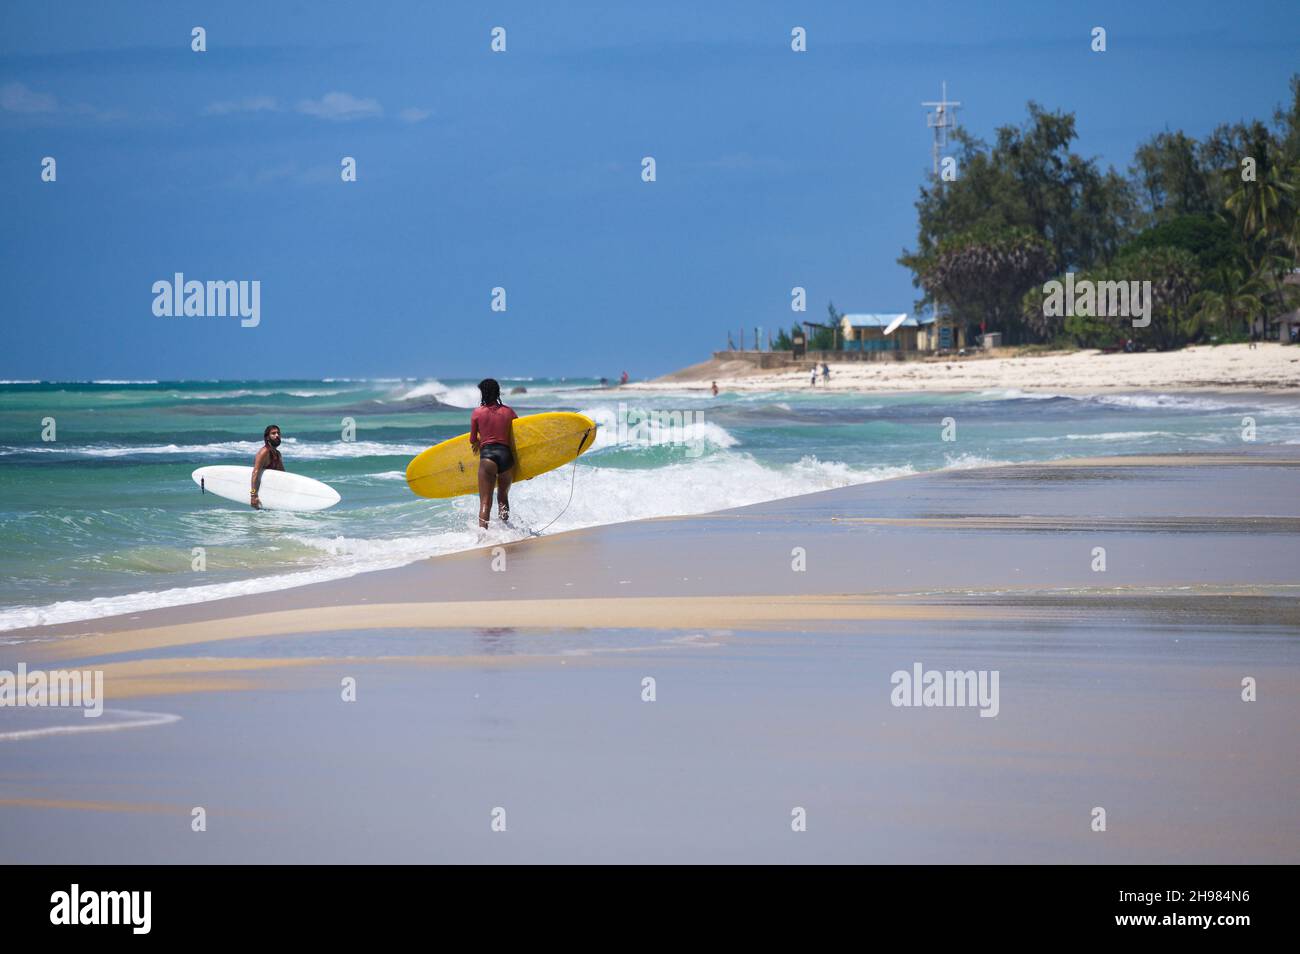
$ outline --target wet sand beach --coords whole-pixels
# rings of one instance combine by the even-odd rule
[[[866,484],[696,517],[664,518],[548,536],[293,590],[4,634],[0,665],[103,670],[110,731],[61,731],[92,721],[65,710],[0,710],[0,860],[11,862],[181,861],[653,861],[1294,863],[1299,858],[1300,588],[1300,447],[1245,447],[1233,453],[1086,459],[934,473]],[[896,705],[895,674],[920,670],[997,673],[996,705]],[[194,807],[207,810],[207,831],[190,830]],[[342,701],[344,680],[355,680],[356,702]],[[1243,680],[1254,680],[1257,701],[1243,701]]]

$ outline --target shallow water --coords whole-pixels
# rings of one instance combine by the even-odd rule
[[[1252,624],[1196,623],[1170,605],[1056,622],[898,622],[775,633],[738,630],[691,642],[657,631],[491,633],[470,629],[414,639],[421,650],[477,651],[475,665],[417,665],[342,657],[318,666],[267,673],[259,691],[168,696],[141,704],[181,719],[146,730],[48,737],[37,744],[11,743],[0,788],[7,851],[16,860],[54,862],[425,862],[438,861],[1114,863],[1294,863],[1300,855],[1293,794],[1298,778],[1295,726],[1300,650],[1292,634]],[[974,707],[902,708],[891,703],[892,675],[917,663],[932,668],[999,672],[998,716],[984,719]],[[299,637],[320,652],[396,650],[413,634],[392,632]],[[209,812],[209,832],[192,834],[188,814],[197,803]],[[1240,700],[1242,675],[1261,678],[1260,702]],[[339,700],[342,675],[357,679],[357,702]],[[1106,834],[1089,829],[1095,805],[1109,813]],[[806,812],[807,831],[791,831],[794,809]],[[517,651],[549,653],[550,658],[519,664]],[[496,811],[505,812],[506,832],[490,829]],[[655,701],[644,701],[645,678],[655,679]],[[52,754],[76,772],[50,772]],[[486,661],[485,640],[506,651]]]
[[[468,379],[0,384],[0,630],[176,605],[333,579],[477,546],[518,539],[554,520],[551,532],[651,517],[705,512],[923,471],[1084,455],[1225,450],[1240,446],[1243,417],[1255,419],[1258,443],[1300,443],[1300,399],[1247,394],[1056,396],[1004,391],[957,394],[852,395],[831,390],[734,394],[611,392],[591,379],[502,381],[529,393],[506,397],[523,414],[559,409],[585,412],[602,425],[595,447],[579,463],[520,485],[513,495],[515,526],[479,534],[467,501],[429,501],[414,497],[404,485],[404,466],[422,448],[465,431],[476,392]],[[258,513],[198,492],[188,474],[201,465],[251,462],[263,427],[272,421],[284,428],[286,467],[332,484],[344,497],[339,507],[316,514]],[[53,418],[56,441],[42,441],[42,420]],[[355,441],[341,440],[345,418],[356,421]],[[955,423],[955,441],[942,440],[944,418]],[[205,570],[195,571],[195,547],[204,549]],[[677,417],[645,421],[662,411]]]

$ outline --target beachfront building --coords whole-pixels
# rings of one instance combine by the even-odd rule
[[[1257,315],[1250,321],[1250,332],[1253,337],[1262,340],[1275,340],[1284,344],[1300,342],[1300,307],[1280,314]],[[1285,276],[1284,285],[1300,286],[1300,268]]]
[[[939,335],[935,332],[935,317],[927,315],[921,318],[895,313],[858,313],[843,315],[841,322],[843,351],[878,352],[904,352],[933,351],[939,348]],[[902,317],[901,324],[888,335],[884,334],[886,328]]]
[[[931,315],[921,319],[920,346],[924,351],[935,352],[959,350],[966,347],[966,338],[964,326],[947,319],[937,319]]]
[[[1300,307],[1268,319],[1256,319],[1252,326],[1255,333],[1266,339],[1272,338],[1284,344],[1300,342]],[[1283,283],[1287,285],[1300,286],[1300,268],[1286,275]]]

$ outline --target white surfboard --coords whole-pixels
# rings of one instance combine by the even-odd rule
[[[259,500],[265,509],[293,511],[316,511],[326,509],[338,503],[341,498],[335,490],[322,482],[297,474],[267,469],[262,474],[259,489]],[[252,475],[251,466],[203,466],[193,472],[192,479],[203,491],[249,506]]]
[[[903,313],[896,316],[884,330],[882,335],[889,335],[899,327],[907,319],[907,314]]]

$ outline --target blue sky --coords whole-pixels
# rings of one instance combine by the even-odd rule
[[[1077,113],[1081,151],[1123,169],[1140,141],[1166,127],[1202,136],[1220,122],[1271,115],[1300,64],[1300,21],[1293,2],[1259,2],[1248,17],[1226,3],[723,3],[118,3],[6,0],[0,7],[0,205],[3,209],[1,379],[184,378],[660,374],[725,347],[727,330],[823,319],[828,299],[844,311],[910,311],[915,292],[897,257],[915,238],[914,200],[931,161],[922,100],[935,99],[945,78],[966,129],[988,138],[996,125],[1023,120],[1026,100]],[[180,271],[192,279],[261,281],[261,325],[246,329],[230,318],[156,318],[151,285]],[[808,288],[809,314],[790,313],[790,288]],[[1091,27],[1107,28],[1108,52],[1090,52]],[[792,27],[808,29],[808,53],[790,51]],[[340,181],[341,157],[356,157],[358,182]],[[655,156],[659,181],[641,182],[640,159]],[[192,27],[206,27],[208,52],[190,51]],[[507,53],[490,52],[492,27],[506,28]],[[42,157],[57,159],[57,183],[40,181]],[[506,288],[508,311],[490,310],[492,287]]]

